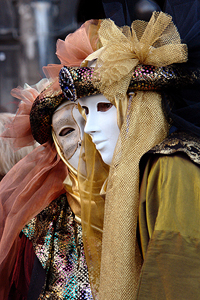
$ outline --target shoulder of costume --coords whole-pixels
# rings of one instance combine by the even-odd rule
[[[176,131],[171,134],[159,144],[154,147],[142,156],[141,160],[140,161],[140,178],[142,175],[144,170],[147,163],[150,158],[156,155],[168,155],[173,155],[177,153],[185,153],[189,158],[192,162],[200,166],[200,138],[194,135],[184,132]]]

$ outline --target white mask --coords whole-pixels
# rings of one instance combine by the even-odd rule
[[[106,164],[111,165],[112,159],[114,152],[115,147],[117,142],[120,130],[117,124],[117,110],[115,106],[110,103],[104,96],[100,94],[79,99],[78,101],[85,110],[86,115],[87,119],[84,131],[91,136],[93,141],[96,146],[96,148],[100,153],[103,160]]]
[[[65,158],[77,171],[78,167],[78,164],[81,145],[81,141],[83,137],[83,133],[84,125],[85,121],[79,112],[76,104],[72,103],[63,103],[54,113],[52,119],[52,126],[59,144],[62,149]]]

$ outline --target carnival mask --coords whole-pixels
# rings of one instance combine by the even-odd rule
[[[87,118],[85,127],[84,131],[92,137],[92,140],[96,146],[96,148],[100,153],[103,160],[107,165],[111,165],[112,159],[114,152],[115,147],[117,142],[120,130],[117,124],[117,111],[116,107],[109,102],[103,95],[99,94],[99,95],[90,96],[88,97],[82,98],[78,100],[81,105],[85,110],[85,113]]]
[[[58,143],[65,159],[77,170],[81,145],[81,141],[83,136],[84,121],[85,122],[78,109],[77,104],[68,102],[66,102],[61,105],[58,108],[54,113],[52,119],[52,126]]]

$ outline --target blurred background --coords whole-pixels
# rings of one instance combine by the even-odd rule
[[[19,86],[23,86],[26,82],[30,85],[34,84],[44,77],[42,66],[52,63],[60,63],[55,55],[56,47],[56,40],[59,38],[64,40],[66,35],[74,31],[83,23],[87,20],[103,18],[112,16],[108,15],[107,8],[114,7],[112,2],[116,2],[111,0],[18,0],[0,0],[0,112],[16,112],[18,103],[10,94],[11,89]],[[164,0],[158,0],[154,1],[148,0],[119,0],[120,5],[128,7],[130,13],[131,19],[143,19],[148,21],[153,10],[163,10],[164,4]]]

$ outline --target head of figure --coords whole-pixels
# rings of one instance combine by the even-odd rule
[[[61,104],[55,111],[52,118],[52,129],[55,135],[57,144],[58,144],[65,159],[65,160],[69,162],[71,166],[77,170],[81,145],[81,141],[83,136],[84,124],[84,119],[80,113],[78,109],[78,105],[69,101],[68,101]]]
[[[83,137],[84,125],[85,121],[78,109],[78,104],[70,101],[66,99],[61,91],[60,92],[56,82],[56,86],[55,93],[51,85],[38,96],[34,102],[31,110],[30,117],[31,128],[33,137],[37,141],[41,144],[54,141],[57,151],[63,161],[69,166],[69,165],[76,170],[77,170],[82,137]]]
[[[110,103],[110,101],[105,98],[102,94],[97,94],[99,95],[94,95],[86,97],[79,99],[80,104],[85,111],[86,117],[86,122],[84,131],[91,136],[93,141],[96,146],[96,148],[100,153],[103,160],[107,165],[111,165],[112,160],[115,148],[118,138],[120,130],[117,123],[117,110],[115,106]]]

